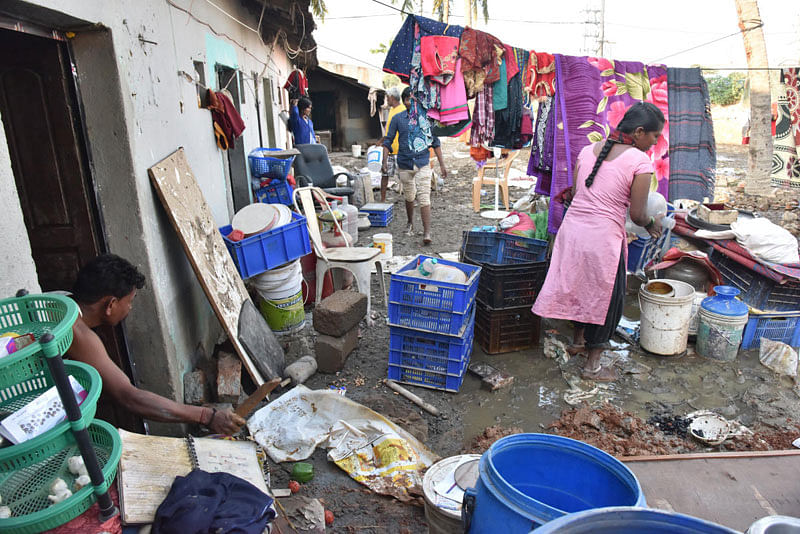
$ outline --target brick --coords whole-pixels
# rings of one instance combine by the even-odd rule
[[[366,294],[352,291],[337,291],[317,305],[313,313],[313,325],[315,330],[322,334],[335,337],[343,336],[354,328],[366,314],[367,304]]]
[[[210,401],[210,389],[206,374],[202,369],[198,369],[185,374],[183,378],[184,392],[184,403],[192,405],[201,405]]]
[[[357,325],[340,338],[322,334],[318,335],[315,344],[315,353],[317,362],[318,370],[323,373],[335,373],[339,371],[343,368],[348,356],[358,346],[358,327]]]
[[[218,402],[225,403],[234,403],[238,401],[241,390],[241,361],[236,357],[228,353],[220,352],[218,357],[217,368],[217,396]]]

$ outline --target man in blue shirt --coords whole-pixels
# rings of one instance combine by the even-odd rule
[[[413,224],[414,202],[418,201],[423,227],[423,244],[428,245],[432,243],[431,232],[431,203],[430,198],[432,174],[432,170],[429,165],[430,156],[428,147],[418,152],[412,152],[409,142],[409,129],[408,111],[399,112],[391,119],[383,144],[388,150],[384,150],[383,163],[383,172],[386,173],[388,156],[394,138],[397,134],[399,142],[397,157],[398,175],[403,188],[408,225],[405,232],[409,235],[413,235]],[[434,136],[431,145],[440,164],[442,178],[446,178],[447,174],[438,138]],[[407,86],[402,93],[402,99],[407,111],[410,107],[411,101],[411,89]]]
[[[312,104],[311,100],[306,97],[302,97],[298,100],[292,100],[291,105],[290,116],[288,124],[293,135],[295,144],[312,144],[316,142],[315,134],[311,117]]]

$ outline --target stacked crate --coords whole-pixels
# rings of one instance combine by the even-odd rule
[[[531,308],[544,282],[548,266],[546,256],[548,244],[544,241],[496,232],[472,231],[464,232],[460,256],[462,261],[480,266],[482,271],[476,296],[476,314],[475,339],[487,354],[497,354],[527,349],[539,342],[541,319],[531,312]]]
[[[432,283],[414,274],[418,267],[429,256],[420,255],[407,265],[391,275],[389,298],[389,313],[390,335],[388,378],[401,382],[454,392],[459,390],[470,358],[474,334],[475,316],[475,299],[481,271],[481,267],[437,258],[438,264],[456,267],[465,273],[467,280],[462,284],[440,281]]]
[[[248,156],[254,196],[259,203],[278,203],[291,206],[293,202],[292,195],[294,190],[287,180],[288,173],[296,156],[272,157],[267,155],[271,152],[276,153],[283,151],[278,148],[255,148]]]
[[[782,342],[795,348],[800,348],[800,281],[791,279],[781,284],[743,265],[715,249],[710,256],[711,261],[720,272],[724,283],[740,290],[739,299],[749,305],[750,311],[748,322],[743,333],[742,349],[759,349],[761,338]]]

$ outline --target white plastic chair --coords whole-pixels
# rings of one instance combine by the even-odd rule
[[[320,302],[322,293],[325,273],[331,268],[343,268],[353,273],[357,283],[358,291],[367,295],[367,323],[372,325],[371,310],[371,295],[370,286],[371,266],[375,264],[385,301],[385,290],[382,266],[377,257],[380,253],[380,249],[372,247],[356,247],[350,246],[325,249],[322,244],[319,226],[313,200],[314,195],[324,208],[330,210],[324,191],[317,187],[310,186],[295,189],[293,196],[294,208],[306,217],[309,233],[317,259],[316,270],[316,302]],[[342,231],[340,224],[334,219],[334,223],[340,232]],[[298,206],[298,196],[301,202]]]

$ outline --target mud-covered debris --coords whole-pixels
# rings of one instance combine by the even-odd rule
[[[631,413],[622,411],[608,402],[601,407],[593,410],[587,404],[577,409],[565,410],[560,418],[549,426],[548,430],[556,434],[585,442],[616,456],[638,456],[671,454],[694,449],[695,445],[685,440],[666,437],[662,431]]]
[[[682,438],[686,438],[690,422],[688,418],[681,416],[666,414],[662,414],[660,415],[654,415],[647,420],[647,423],[654,426],[666,434],[675,435]]]
[[[482,380],[482,387],[491,391],[495,391],[501,388],[509,386],[514,382],[514,377],[503,372],[498,371],[483,379]]]
[[[496,441],[503,437],[524,432],[520,427],[503,427],[499,425],[495,425],[486,428],[483,432],[474,438],[465,452],[466,453],[482,454]]]

